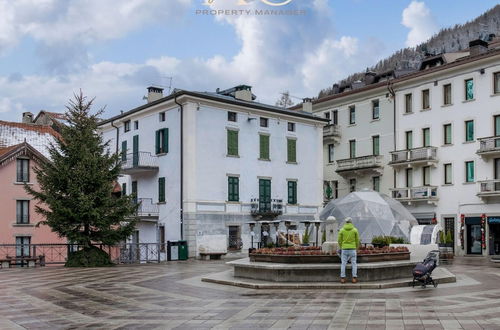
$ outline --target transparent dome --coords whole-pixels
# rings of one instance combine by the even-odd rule
[[[384,194],[365,189],[361,191],[354,192],[342,198],[333,200],[326,205],[320,215],[320,220],[325,220],[330,216],[334,216],[342,226],[346,217],[351,217],[353,221],[353,225],[358,229],[361,242],[366,243],[371,243],[373,236],[392,236],[404,238],[408,243],[410,240],[410,233],[413,226],[418,224],[413,215],[399,202]]]

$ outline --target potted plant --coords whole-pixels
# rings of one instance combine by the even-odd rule
[[[308,232],[307,227],[303,235],[302,240],[302,246],[309,246],[310,236],[310,229]]]

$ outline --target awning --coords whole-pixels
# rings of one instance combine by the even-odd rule
[[[435,217],[435,213],[433,212],[422,212],[418,213],[412,213],[413,216],[417,219],[433,219]]]

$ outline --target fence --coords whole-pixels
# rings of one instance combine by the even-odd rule
[[[34,257],[44,256],[45,264],[50,265],[64,264],[67,260],[69,253],[81,250],[83,246],[76,244],[0,244],[0,259],[5,259],[9,257],[13,258]],[[101,244],[95,244],[94,246],[98,247],[110,255],[112,261],[117,264],[144,263],[158,263],[167,260],[166,248],[166,244],[154,243],[129,243],[110,246]]]

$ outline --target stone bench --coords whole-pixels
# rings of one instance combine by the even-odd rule
[[[223,256],[227,254],[226,252],[200,252],[199,255],[200,255],[200,259],[205,260],[220,260],[222,257]]]
[[[13,265],[17,265],[19,263],[26,264],[28,268],[36,267],[37,262],[40,266],[45,266],[45,257],[46,256],[43,255],[36,257],[12,257],[6,256],[6,258],[2,259],[0,259],[0,262],[1,268],[9,268]]]

